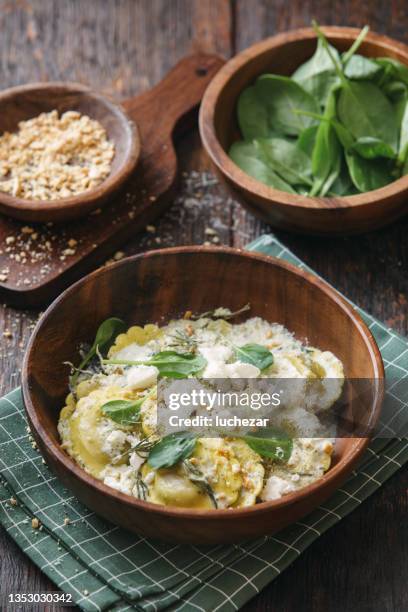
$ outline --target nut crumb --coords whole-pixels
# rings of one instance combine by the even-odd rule
[[[213,229],[209,227],[206,227],[205,230],[205,235],[210,236],[216,236],[217,234],[217,232]]]
[[[50,200],[71,197],[97,186],[109,175],[115,152],[114,144],[108,140],[105,128],[97,121],[75,111],[68,111],[59,116],[57,109],[47,113],[43,113],[29,120],[20,122],[15,133],[6,132],[0,136],[0,190],[16,197],[34,200]],[[23,234],[34,234],[34,228],[26,226],[21,229]]]
[[[38,529],[40,526],[40,521],[35,517],[34,517],[31,522],[31,525],[33,529]]]

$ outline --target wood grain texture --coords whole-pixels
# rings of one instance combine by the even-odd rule
[[[368,22],[374,30],[407,42],[408,19],[405,0],[377,0],[373,2],[333,0],[237,0],[231,3],[207,0],[103,0],[58,0],[19,1],[0,0],[0,74],[3,88],[34,80],[76,80],[115,97],[117,101],[146,90],[159,81],[179,58],[196,49],[228,56],[265,37],[290,28],[309,26],[314,16],[323,24],[361,26]],[[408,552],[407,515],[408,469],[398,473],[362,506],[317,540],[291,567],[245,607],[245,612],[277,610],[284,612],[312,611],[317,612],[401,612],[408,608],[406,581]],[[402,333],[408,335],[408,218],[388,228],[356,238],[323,240],[278,232],[278,237],[310,265],[355,302]],[[241,247],[257,235],[270,229],[231,200],[217,184],[203,195],[202,179],[185,177],[181,195],[157,225],[155,233],[137,233],[122,249],[127,255],[160,246],[201,243],[209,239],[205,232],[206,226],[215,229],[222,244]],[[0,307],[0,336],[4,329],[12,331],[12,338],[0,339],[0,392],[6,393],[19,383],[21,361],[37,312],[23,312]],[[53,586],[4,533],[0,530],[0,592],[54,590]],[[209,165],[201,150],[196,132],[182,142],[179,149],[182,171],[207,169]]]

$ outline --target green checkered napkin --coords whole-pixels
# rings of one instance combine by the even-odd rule
[[[73,600],[84,610],[113,610],[117,612],[128,610],[161,610],[167,608],[190,611],[237,610],[284,570],[291,563],[322,533],[353,510],[408,460],[408,441],[399,439],[377,440],[368,450],[358,470],[353,473],[346,484],[325,503],[304,519],[273,536],[265,537],[243,544],[206,547],[171,545],[141,538],[103,520],[78,502],[51,473],[30,441],[19,389],[0,400],[0,465],[2,480],[0,484],[0,522],[21,548],[59,588],[73,594]],[[367,314],[359,311],[375,336],[382,353],[388,377],[408,376],[408,342]],[[262,236],[247,248],[287,260],[300,267],[305,266],[273,236]],[[395,391],[387,394],[387,401],[403,403]],[[33,515],[41,521],[42,530],[33,530],[31,524]],[[9,504],[11,496],[18,500],[18,505]],[[69,517],[71,523],[64,525],[64,517]]]

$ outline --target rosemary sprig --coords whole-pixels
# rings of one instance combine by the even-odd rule
[[[197,340],[193,336],[189,336],[186,331],[182,330],[176,330],[172,335],[172,342],[167,346],[174,348],[180,348],[188,352],[194,353],[197,348]]]
[[[191,318],[193,320],[197,320],[202,318],[221,319],[228,320],[241,314],[251,309],[249,302],[242,307],[236,311],[232,312],[225,312],[228,310],[223,308],[219,308],[205,312],[201,314],[192,315]]]
[[[182,461],[182,464],[190,481],[194,483],[201,491],[207,494],[210,498],[213,504],[216,509],[218,508],[217,500],[216,500],[214,492],[211,486],[206,478],[199,468],[192,463],[189,459]]]
[[[120,455],[116,457],[115,462],[116,464],[126,457],[131,453],[134,452],[142,458],[145,459],[147,458],[154,445],[157,443],[157,440],[154,440],[148,437],[145,437],[138,441],[135,445],[130,447]]]
[[[136,486],[137,494],[138,498],[144,500],[142,501],[146,501],[149,493],[149,491],[148,487],[144,481],[143,482],[142,476],[140,472],[138,472],[136,476]]]

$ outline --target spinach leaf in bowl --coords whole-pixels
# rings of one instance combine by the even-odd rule
[[[291,136],[297,136],[306,128],[315,123],[314,119],[305,115],[301,115],[294,112],[296,109],[311,112],[319,113],[319,106],[313,97],[307,92],[297,83],[288,77],[269,74],[264,74],[258,78],[255,85],[257,96],[261,100],[268,110],[269,122],[277,132]]]
[[[294,72],[291,78],[295,81],[324,107],[331,89],[338,81],[338,78],[334,70],[332,61],[326,47],[322,43],[319,38],[314,55]],[[330,45],[330,49],[334,57],[340,60],[338,52],[335,48]]]
[[[398,130],[393,109],[390,102],[378,87],[374,84],[370,82],[361,82],[345,81],[342,86],[339,96],[337,108],[339,118],[342,124],[345,125],[356,139],[367,136],[377,138],[388,144],[396,151],[398,140]]]
[[[366,192],[383,187],[394,180],[387,164],[384,164],[384,160],[374,159],[366,159],[354,152],[346,152],[346,160],[350,175],[353,183],[360,192]]]
[[[254,141],[250,142],[239,141],[234,143],[230,148],[229,155],[238,167],[252,177],[268,186],[293,194],[297,192],[292,187],[292,186],[279,176],[268,163],[262,150],[258,142]]]
[[[262,139],[258,140],[259,145],[267,161],[274,171],[280,175],[285,180],[292,185],[298,184],[312,186],[311,173],[311,160],[293,141],[281,138],[271,138],[269,139]]]
[[[257,180],[276,189],[308,196],[329,197],[350,195],[376,189],[390,183],[408,172],[408,67],[391,58],[369,58],[356,53],[368,31],[367,25],[363,28],[349,49],[340,55],[337,49],[330,44],[317,24],[313,23],[318,38],[315,52],[311,58],[297,68],[291,77],[269,74],[260,75],[255,83],[241,93],[238,103],[238,120],[244,140],[233,144],[229,152],[231,158],[242,170]]]

